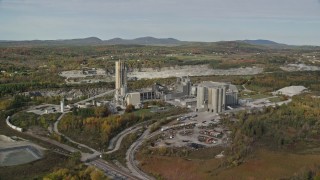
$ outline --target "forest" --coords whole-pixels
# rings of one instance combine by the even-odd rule
[[[99,107],[88,109],[76,109],[71,113],[69,113],[64,116],[59,124],[59,130],[66,135],[77,141],[85,144],[91,147],[98,149],[105,149],[108,145],[109,140],[118,133],[122,130],[132,126],[137,123],[140,122],[156,120],[169,116],[180,114],[187,111],[185,109],[177,108],[171,108],[167,111],[163,112],[160,114],[155,113],[151,113],[149,109],[133,110],[132,106],[128,105],[123,115],[113,114],[115,115],[110,114],[106,107]]]
[[[320,135],[320,99],[312,94],[305,94],[303,95],[293,97],[293,101],[287,105],[272,107],[265,107],[262,111],[258,110],[252,111],[251,113],[244,111],[240,112],[232,117],[238,119],[237,121],[228,121],[227,117],[224,122],[229,126],[232,131],[232,145],[229,151],[230,156],[227,160],[237,166],[240,163],[253,151],[255,147],[263,146],[271,149],[284,150],[289,150],[291,151],[305,149],[307,146],[299,146],[300,143],[314,144],[316,145],[320,143],[319,139]]]

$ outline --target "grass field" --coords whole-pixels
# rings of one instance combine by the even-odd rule
[[[264,149],[261,149],[252,154],[252,156],[244,163],[236,167],[229,168],[225,169],[219,168],[219,166],[223,160],[221,159],[186,159],[175,157],[152,156],[144,157],[139,156],[141,163],[141,168],[150,173],[169,180],[208,179],[273,179],[288,178],[301,171],[317,163],[320,164],[320,158],[319,154],[306,154],[306,155],[282,152],[277,152]]]
[[[261,93],[255,93],[241,92],[240,96],[242,97],[240,98],[250,98],[256,100],[254,99],[259,99],[271,97],[272,96],[271,94],[263,93],[259,94]]]

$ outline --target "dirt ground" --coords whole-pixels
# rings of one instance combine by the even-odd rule
[[[224,169],[218,168],[223,159],[196,159],[188,160],[183,158],[156,156],[144,157],[138,156],[141,163],[141,168],[145,171],[155,175],[159,175],[165,179],[171,180],[206,179],[257,179],[274,179],[287,178],[293,176],[294,174],[314,165],[316,163],[320,163],[320,156],[316,154],[311,154],[305,155],[289,153],[277,152],[262,149],[254,153],[252,157],[246,162],[236,167]]]

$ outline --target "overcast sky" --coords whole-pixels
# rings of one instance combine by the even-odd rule
[[[195,41],[210,41],[256,39],[268,39],[283,43],[301,45],[320,45],[320,0],[0,0],[0,40],[68,39],[73,38],[81,38],[94,36],[104,40],[117,37],[130,39],[143,36],[166,37],[172,37],[180,40]]]

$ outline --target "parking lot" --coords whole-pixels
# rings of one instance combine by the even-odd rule
[[[228,132],[221,124],[220,120],[220,116],[216,114],[205,112],[193,112],[181,116],[176,119],[170,126],[163,126],[161,130],[162,132],[161,136],[155,143],[156,146],[179,147],[189,146],[192,147],[196,146],[207,147],[211,147],[227,143],[228,137],[227,139]]]
[[[45,105],[41,105],[30,108],[27,112],[30,112],[40,115],[53,113],[57,113],[61,112],[60,105],[48,104],[43,104]]]

